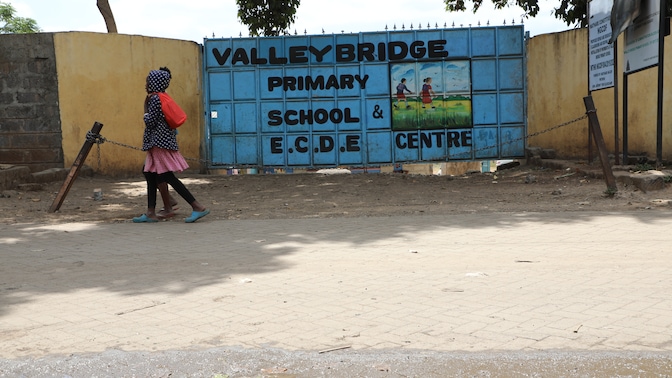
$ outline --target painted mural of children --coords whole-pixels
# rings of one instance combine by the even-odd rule
[[[404,101],[406,109],[408,109],[412,107],[408,105],[408,101],[406,97],[405,92],[412,94],[413,92],[408,89],[405,83],[406,83],[406,78],[402,78],[399,84],[397,85],[396,90],[396,99],[394,104],[393,104],[395,108],[399,108],[398,107],[400,101]]]
[[[435,108],[435,106],[431,103],[433,103],[433,98],[435,95],[435,93],[432,88],[431,84],[432,80],[431,77],[427,77],[429,78],[423,79],[423,83],[421,95],[422,104],[422,108],[426,108],[426,104],[432,104],[431,108]]]

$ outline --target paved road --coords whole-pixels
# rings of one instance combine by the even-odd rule
[[[623,362],[625,357],[647,362],[637,368],[647,376],[672,372],[672,212],[646,211],[627,213],[538,213],[245,221],[220,221],[206,218],[196,223],[116,224],[74,223],[55,225],[20,224],[0,226],[0,366],[0,375],[30,374],[28,369],[91,355],[119,360],[120,356],[167,356],[174,351],[237,353],[242,350],[262,352],[265,357],[309,354],[352,358],[357,353],[381,364],[372,371],[387,375],[402,356],[412,363],[428,353],[442,361],[459,356],[501,356],[518,361],[552,351],[555,362],[562,356],[601,356]],[[299,372],[280,370],[286,377]]]

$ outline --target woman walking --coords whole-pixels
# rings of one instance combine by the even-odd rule
[[[192,206],[192,214],[184,221],[191,224],[211,212],[198,202],[191,193],[175,175],[174,172],[181,172],[189,167],[184,158],[179,151],[176,136],[176,131],[170,128],[167,123],[161,107],[160,97],[155,93],[164,92],[168,88],[171,78],[171,74],[168,68],[163,67],[158,70],[149,71],[146,81],[146,87],[147,95],[144,106],[145,110],[144,117],[145,127],[142,150],[147,152],[143,173],[147,181],[148,197],[148,207],[146,213],[132,220],[136,223],[146,223],[157,222],[161,219],[174,216],[171,200],[162,195],[164,202],[164,208],[158,215],[155,210],[156,204],[156,194],[157,188],[163,187],[167,189],[167,184],[171,186],[181,197]]]

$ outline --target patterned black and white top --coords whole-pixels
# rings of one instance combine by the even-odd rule
[[[161,102],[159,96],[154,92],[165,92],[169,85],[171,77],[169,72],[162,70],[151,70],[147,78],[147,90],[148,94],[145,103],[145,110],[144,119],[145,127],[142,150],[147,151],[154,147],[158,147],[170,150],[178,151],[178,146],[176,138],[176,131],[170,128],[167,123],[161,108]]]

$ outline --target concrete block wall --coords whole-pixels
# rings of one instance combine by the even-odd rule
[[[53,33],[37,33],[35,34],[0,34],[0,163],[25,166],[32,172],[53,168],[63,167],[63,158],[61,124],[59,110],[58,85]]]
[[[15,166],[0,164],[0,191],[14,188],[20,184],[23,183],[32,181],[31,173],[28,167],[24,166]]]

